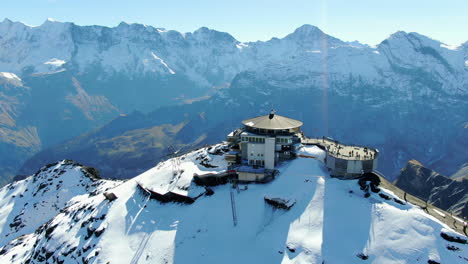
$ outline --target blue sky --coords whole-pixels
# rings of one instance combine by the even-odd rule
[[[283,37],[305,23],[317,26],[327,33],[346,41],[358,40],[368,44],[377,44],[391,34],[399,30],[410,32],[414,31],[449,44],[457,45],[468,40],[468,0],[388,0],[384,1],[358,0],[268,0],[238,0],[234,1],[210,0],[136,0],[130,1],[112,0],[1,0],[0,18],[6,18],[32,25],[39,25],[48,18],[53,18],[59,21],[67,21],[82,25],[96,25],[115,26],[122,21],[134,23],[134,22],[186,32],[205,26],[216,30],[228,32],[240,41],[268,40],[272,37]]]

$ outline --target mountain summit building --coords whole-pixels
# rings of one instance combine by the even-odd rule
[[[260,116],[241,121],[244,127],[236,130],[228,135],[228,141],[234,143],[232,150],[226,157],[228,164],[232,166],[238,164],[237,170],[240,181],[263,181],[275,176],[275,166],[280,161],[294,158],[295,148],[300,145],[301,141],[300,139],[302,122],[284,116],[276,115],[273,110],[269,115]]]
[[[235,130],[227,136],[227,140],[230,144],[231,149],[225,156],[226,161],[231,168],[236,170],[238,175],[238,180],[244,182],[265,182],[271,180],[278,172],[275,168],[280,162],[298,157],[307,157],[299,153],[301,148],[305,145],[315,145],[325,150],[327,154],[324,161],[325,164],[330,171],[331,175],[342,178],[357,178],[376,169],[378,150],[365,147],[339,144],[339,142],[329,138],[313,139],[315,138],[306,138],[301,130],[302,123],[301,121],[278,115],[272,110],[269,115],[265,115],[247,119],[242,121],[243,127]]]
[[[300,128],[303,124],[302,122],[289,118],[277,115],[273,112],[270,114],[253,118],[242,121],[245,130],[240,135],[240,142],[241,158],[248,161],[248,165],[255,165],[263,167],[266,169],[274,169],[276,163],[280,160],[289,159],[293,157],[294,145],[301,142],[297,134],[300,133]]]

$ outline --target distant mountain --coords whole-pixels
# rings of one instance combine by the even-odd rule
[[[74,157],[76,161],[83,162],[99,169],[103,177],[117,179],[127,179],[139,174],[152,167],[157,161],[169,158],[173,151],[186,150],[206,143],[206,134],[200,134],[190,128],[192,122],[182,121],[177,125],[167,124],[162,124],[155,122],[138,112],[132,114],[119,117],[103,127],[75,138],[57,146],[41,151],[25,162],[18,173],[25,174],[32,168],[36,168],[50,160],[63,157]]]
[[[121,135],[134,130],[147,131],[155,126],[177,126],[181,124],[190,124],[185,131],[192,131],[191,142],[184,139],[182,144],[192,144],[203,135],[208,135],[203,142],[215,142],[224,137],[226,131],[239,125],[239,121],[254,115],[263,114],[273,108],[287,115],[303,120],[305,133],[312,136],[328,135],[346,142],[373,145],[381,150],[380,168],[390,178],[396,177],[398,171],[411,156],[447,175],[452,174],[468,160],[465,149],[467,145],[468,87],[468,43],[454,48],[416,33],[397,32],[374,48],[355,42],[345,42],[326,34],[316,27],[304,25],[282,39],[244,43],[237,41],[228,33],[202,28],[192,33],[183,33],[135,24],[121,23],[118,27],[85,26],[49,21],[35,28],[5,19],[0,25],[0,71],[18,78],[14,95],[16,115],[2,119],[15,121],[15,127],[0,126],[1,135],[11,134],[10,130],[23,131],[28,146],[22,146],[8,139],[1,139],[5,152],[0,159],[5,181],[17,173],[30,174],[48,157],[51,162],[60,155],[88,162],[98,157],[78,151],[82,144],[66,146],[73,137],[94,138],[93,133],[100,133],[99,140],[107,140],[109,152],[118,153],[122,143],[111,145],[116,134],[107,135],[98,128],[106,124],[109,129],[116,124],[110,121],[122,114],[130,116],[134,110],[143,112],[145,123],[136,124],[128,120],[119,124]],[[148,168],[162,158],[159,152],[140,164],[140,169]],[[144,156],[148,144],[132,144],[136,156]],[[24,161],[39,150],[45,150],[47,155],[40,154],[29,161],[18,171]],[[157,148],[163,149],[178,141],[177,136]],[[123,170],[130,165],[123,155],[119,162]],[[0,99],[11,106],[13,99]],[[133,177],[131,169],[128,173],[118,174]],[[54,149],[60,151],[52,155]]]
[[[88,176],[82,166],[64,161],[44,167],[36,174],[23,181],[10,184],[0,189],[0,230],[10,236],[0,239],[0,263],[178,263],[244,263],[248,264],[267,263],[439,263],[462,264],[468,259],[467,238],[416,206],[402,201],[391,192],[383,188],[377,188],[378,193],[363,191],[357,180],[341,180],[331,177],[321,161],[308,158],[298,158],[278,165],[279,174],[268,184],[240,184],[237,190],[228,184],[205,188],[194,183],[193,175],[214,174],[227,170],[227,165],[224,156],[226,145],[218,144],[205,148],[200,148],[158,164],[136,177],[124,182],[98,180]],[[325,155],[319,147],[308,147],[302,151],[315,156]]]
[[[416,160],[410,160],[402,170],[395,182],[396,186],[409,193],[419,197],[438,207],[464,217],[468,217],[468,178],[462,178],[452,179],[438,173],[424,166]]]

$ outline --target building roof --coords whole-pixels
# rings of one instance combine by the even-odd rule
[[[255,117],[250,119],[243,120],[242,123],[246,126],[254,128],[274,130],[279,130],[297,128],[304,124],[300,121],[289,118],[283,116],[277,115],[273,113],[273,114]]]

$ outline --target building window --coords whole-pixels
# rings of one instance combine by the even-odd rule
[[[277,143],[286,143],[287,141],[287,139],[285,138],[277,138],[276,142],[277,140]]]

